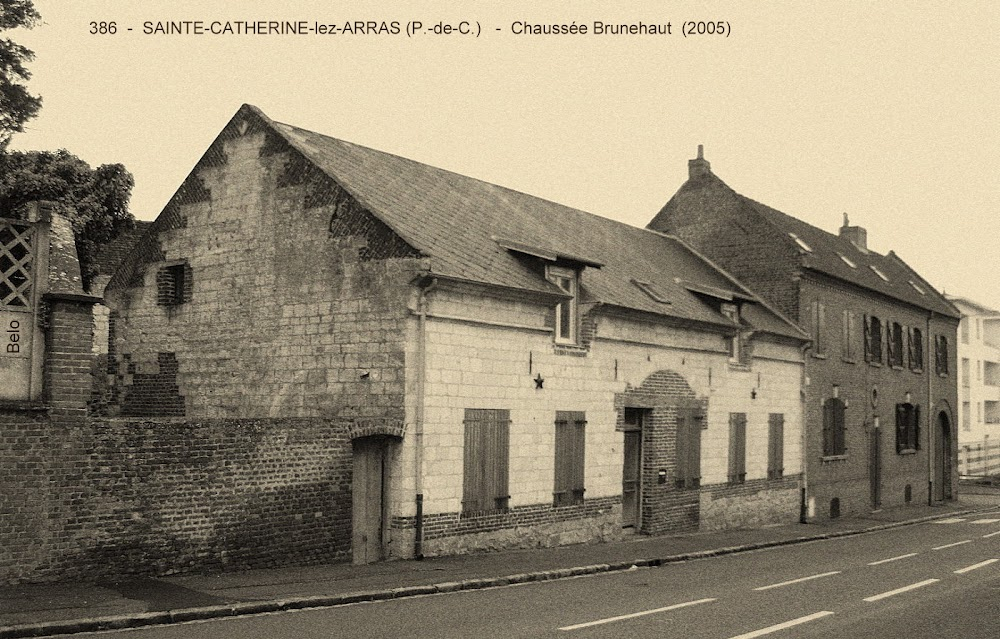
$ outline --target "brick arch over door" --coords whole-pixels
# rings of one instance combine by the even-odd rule
[[[695,456],[700,458],[700,430],[707,412],[707,398],[699,398],[683,376],[672,370],[660,370],[650,375],[637,387],[630,387],[615,396],[619,430],[625,430],[624,415],[626,408],[641,409],[644,415],[641,438],[640,517],[640,530],[645,533],[657,534],[698,530],[700,515],[698,485],[677,486],[681,476],[678,455],[678,426],[687,427],[697,438]],[[659,482],[660,470],[666,471],[666,482]]]
[[[348,433],[351,440],[367,437],[381,435],[397,438],[403,438],[405,431],[405,423],[390,419],[368,418],[359,418],[348,424]]]

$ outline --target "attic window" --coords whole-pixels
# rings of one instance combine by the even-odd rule
[[[910,280],[909,283],[916,291],[922,295],[926,295],[926,293],[924,289],[915,282],[912,280]]]
[[[649,282],[632,279],[632,283],[656,302],[663,304],[670,304],[670,301],[656,286]]]
[[[837,254],[843,262],[852,268],[857,268],[857,264],[843,254],[838,252]]]
[[[807,252],[813,252],[813,250],[809,244],[808,244],[794,233],[790,232],[788,234],[796,243],[800,248]]]
[[[546,275],[549,280],[570,297],[558,303],[555,308],[555,339],[556,343],[570,344],[577,343],[577,313],[578,275],[576,270],[568,268],[548,265],[546,269]]]
[[[887,276],[880,271],[877,267],[873,265],[869,265],[869,268],[879,277],[884,281],[888,282],[889,280]]]

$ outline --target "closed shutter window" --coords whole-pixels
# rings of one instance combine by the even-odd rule
[[[510,420],[509,411],[504,409],[466,409],[464,424],[464,458],[462,511],[467,514],[487,511],[506,510],[509,501],[508,484],[509,435]]]
[[[563,506],[583,503],[584,498],[585,430],[586,422],[585,413],[573,411],[557,411],[555,423],[555,471],[554,506]]]
[[[699,411],[690,409],[679,409],[676,421],[676,467],[674,479],[676,488],[696,488],[700,486],[701,429],[702,417]]]
[[[745,466],[746,458],[746,413],[730,413],[730,428],[728,478],[729,483],[734,484],[744,483],[746,474]]]
[[[768,479],[779,479],[783,477],[783,469],[784,415],[771,413],[769,417],[768,460]]]

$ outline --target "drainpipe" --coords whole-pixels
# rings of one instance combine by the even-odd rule
[[[932,372],[930,366],[931,323],[934,313],[933,311],[929,311],[926,325],[928,349],[925,359],[925,368],[927,380],[927,411],[926,409],[928,424],[927,430],[928,478],[928,506],[933,505],[934,497],[934,445],[935,435],[933,429],[932,380],[932,376],[936,374],[936,369]]]
[[[809,380],[806,370],[807,352],[811,350],[812,343],[804,343],[800,348],[802,359],[802,375],[801,379],[802,395],[802,405],[800,431],[801,446],[800,459],[802,482],[800,490],[800,523],[808,523],[808,506],[807,501],[808,475],[807,471],[808,465],[807,460],[808,456],[807,421],[808,403],[804,401],[808,394],[806,386]]]
[[[415,458],[415,495],[416,507],[414,553],[415,559],[422,560],[423,516],[423,431],[425,415],[426,346],[427,295],[437,286],[437,278],[432,278],[428,284],[422,286],[419,296],[418,305],[418,317],[416,398],[414,434]]]

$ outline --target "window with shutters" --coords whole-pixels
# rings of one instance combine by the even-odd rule
[[[698,410],[680,408],[676,420],[676,469],[674,475],[675,488],[698,488],[700,484],[701,466],[701,436],[703,417]]]
[[[730,413],[729,438],[728,479],[729,484],[741,484],[745,482],[746,472],[746,413]]]
[[[918,372],[922,371],[924,366],[922,331],[918,328],[914,327],[909,329],[908,336],[908,349],[910,356],[909,365],[912,370]]]
[[[897,453],[904,453],[913,452],[920,449],[919,440],[919,417],[920,411],[919,407],[909,403],[896,404],[896,449]]]
[[[856,358],[855,339],[856,341],[855,314],[848,310],[844,310],[842,316],[842,359],[853,362]]]
[[[812,304],[812,332],[813,346],[812,351],[814,356],[823,357],[826,355],[826,336],[825,305],[815,300]]]
[[[554,506],[565,506],[583,503],[584,498],[585,430],[586,422],[585,413],[573,411],[557,411],[555,423],[555,461]]]
[[[506,510],[509,503],[508,484],[509,434],[510,420],[509,411],[504,409],[466,409],[464,424],[464,455],[462,512],[466,514]]]
[[[871,363],[882,363],[882,324],[878,317],[874,316],[865,316],[865,360]]]
[[[903,349],[904,343],[903,332],[903,328],[898,322],[894,322],[887,326],[888,363],[892,366],[899,367],[903,367],[904,355]]]
[[[935,339],[936,346],[935,351],[935,367],[936,373],[943,376],[949,374],[949,359],[947,337],[939,334]]]
[[[772,413],[769,416],[768,452],[768,479],[779,479],[783,477],[784,435],[784,415]]]
[[[846,454],[845,419],[845,411],[846,407],[843,401],[836,397],[831,397],[824,402],[823,407],[823,456],[838,456]]]

